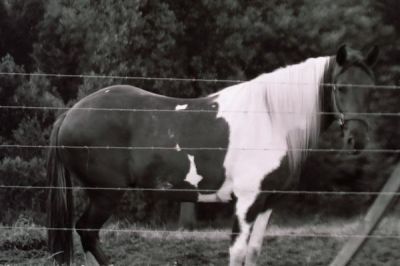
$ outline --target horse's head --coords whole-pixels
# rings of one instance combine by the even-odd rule
[[[333,108],[336,120],[340,123],[343,142],[343,149],[355,150],[355,154],[365,147],[368,141],[368,135],[369,127],[368,122],[361,113],[365,113],[368,108],[368,102],[369,88],[375,84],[375,79],[371,68],[375,63],[379,54],[379,50],[375,45],[365,57],[358,51],[348,48],[345,44],[338,49],[335,59],[336,63],[333,70],[333,85],[331,88]]]

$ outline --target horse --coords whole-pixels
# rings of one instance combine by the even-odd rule
[[[335,55],[316,57],[263,74],[249,81],[236,84],[204,97],[187,99],[162,96],[129,85],[117,85],[104,88],[83,98],[55,121],[51,134],[47,168],[48,185],[54,189],[49,189],[48,206],[48,246],[58,263],[69,264],[73,256],[72,233],[74,222],[72,189],[74,177],[84,185],[89,201],[85,211],[75,224],[84,252],[96,260],[99,265],[106,265],[110,261],[100,246],[99,231],[116,207],[124,192],[122,188],[137,188],[161,190],[160,195],[167,198],[184,202],[225,202],[234,201],[235,208],[229,252],[229,265],[255,265],[262,246],[263,237],[271,212],[271,202],[275,194],[267,194],[264,190],[295,190],[302,164],[310,148],[315,147],[319,134],[335,123],[340,124],[343,149],[356,153],[361,151],[368,143],[368,122],[362,114],[367,111],[368,92],[365,88],[375,85],[375,79],[372,69],[380,50],[375,46],[365,55],[360,51],[342,44]]]

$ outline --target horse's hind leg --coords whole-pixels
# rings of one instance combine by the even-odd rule
[[[89,203],[85,211],[76,224],[76,230],[80,236],[82,245],[84,251],[88,256],[91,253],[100,265],[107,265],[109,261],[107,257],[100,246],[99,235],[99,230],[111,215],[123,193],[119,191],[88,191],[89,199]]]

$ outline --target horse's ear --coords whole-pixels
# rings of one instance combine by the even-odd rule
[[[368,53],[365,59],[365,63],[369,66],[371,67],[372,66],[375,64],[378,58],[379,54],[379,47],[375,45],[371,49]]]
[[[336,54],[336,60],[337,64],[341,66],[345,65],[346,62],[348,58],[347,48],[348,47],[344,44],[340,46]]]

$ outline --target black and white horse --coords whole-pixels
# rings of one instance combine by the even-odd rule
[[[75,176],[85,187],[102,188],[124,188],[128,187],[165,189],[159,195],[180,201],[203,202],[222,202],[235,201],[235,219],[230,250],[230,265],[254,265],[261,248],[264,232],[271,213],[269,204],[271,195],[261,192],[265,190],[284,190],[295,189],[300,165],[304,160],[308,149],[316,144],[319,133],[336,120],[342,125],[343,148],[351,150],[362,150],[367,143],[368,123],[358,114],[366,112],[368,91],[362,85],[371,86],[375,83],[371,68],[378,56],[378,49],[374,47],[365,57],[358,51],[342,46],[335,56],[311,58],[301,63],[281,68],[271,73],[261,75],[255,79],[235,85],[203,98],[193,99],[171,98],[151,93],[132,86],[113,86],[102,89],[82,99],[56,121],[51,136],[51,146],[48,162],[48,178],[50,186],[63,188],[49,190],[49,244],[51,253],[59,253],[56,257],[59,263],[69,263],[72,257],[72,231],[53,228],[73,228],[73,218],[72,190],[65,188],[72,186],[71,175]],[[100,265],[108,264],[108,259],[100,247],[99,230],[114,210],[123,194],[123,190],[88,189],[89,203],[85,212],[78,220],[75,227],[80,236],[84,251],[94,257]],[[356,89],[347,84],[357,84]],[[207,193],[203,190],[213,190]]]

